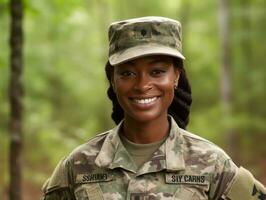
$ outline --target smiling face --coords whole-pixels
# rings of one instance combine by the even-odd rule
[[[164,56],[149,56],[137,59],[115,66],[112,82],[113,88],[116,94],[119,104],[123,108],[126,121],[130,119],[141,122],[147,122],[161,118],[162,119],[167,117],[167,111],[174,97],[174,91],[175,81],[178,81],[179,75],[178,70],[174,68],[172,57]]]

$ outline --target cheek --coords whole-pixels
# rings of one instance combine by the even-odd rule
[[[174,85],[175,81],[174,77],[170,76],[172,77],[166,77],[158,82],[157,86],[158,84],[158,88],[159,87],[163,90],[165,90],[167,92],[174,92]]]
[[[170,104],[168,105],[169,107],[172,102],[174,97],[174,79],[172,78],[167,78],[163,80],[157,85],[164,94],[165,98],[164,99],[165,103]]]
[[[113,89],[120,104],[121,104],[121,100],[122,102],[129,94],[131,90],[131,84],[129,82],[119,79],[115,79],[113,85]]]

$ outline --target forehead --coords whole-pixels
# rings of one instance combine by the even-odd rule
[[[173,62],[173,58],[171,56],[161,55],[153,55],[149,56],[145,56],[134,59],[131,60],[117,66],[127,65],[131,65],[146,64],[163,63],[172,64]]]

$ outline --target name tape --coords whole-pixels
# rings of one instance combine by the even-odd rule
[[[78,174],[76,177],[76,183],[87,183],[100,182],[104,182],[113,180],[112,176],[107,173],[95,173],[89,174],[90,173],[86,174]]]
[[[204,175],[186,175],[188,174],[182,175],[176,175],[178,174],[168,173],[170,174],[166,174],[166,183],[177,184],[186,184],[207,185],[209,184],[208,177]]]

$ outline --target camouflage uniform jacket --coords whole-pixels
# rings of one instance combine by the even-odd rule
[[[234,179],[238,167],[233,163],[226,153],[214,144],[200,137],[190,133],[178,127],[175,121],[171,117],[171,128],[168,138],[146,163],[139,169],[137,169],[132,159],[121,142],[118,132],[122,122],[115,128],[107,132],[100,134],[85,144],[81,145],[76,149],[66,158],[59,163],[52,176],[47,182],[44,187],[44,195],[43,199],[47,200],[66,199],[89,200],[91,199],[96,200],[100,199],[109,200],[155,200],[159,199],[168,200],[168,199],[187,200],[223,199]]]

